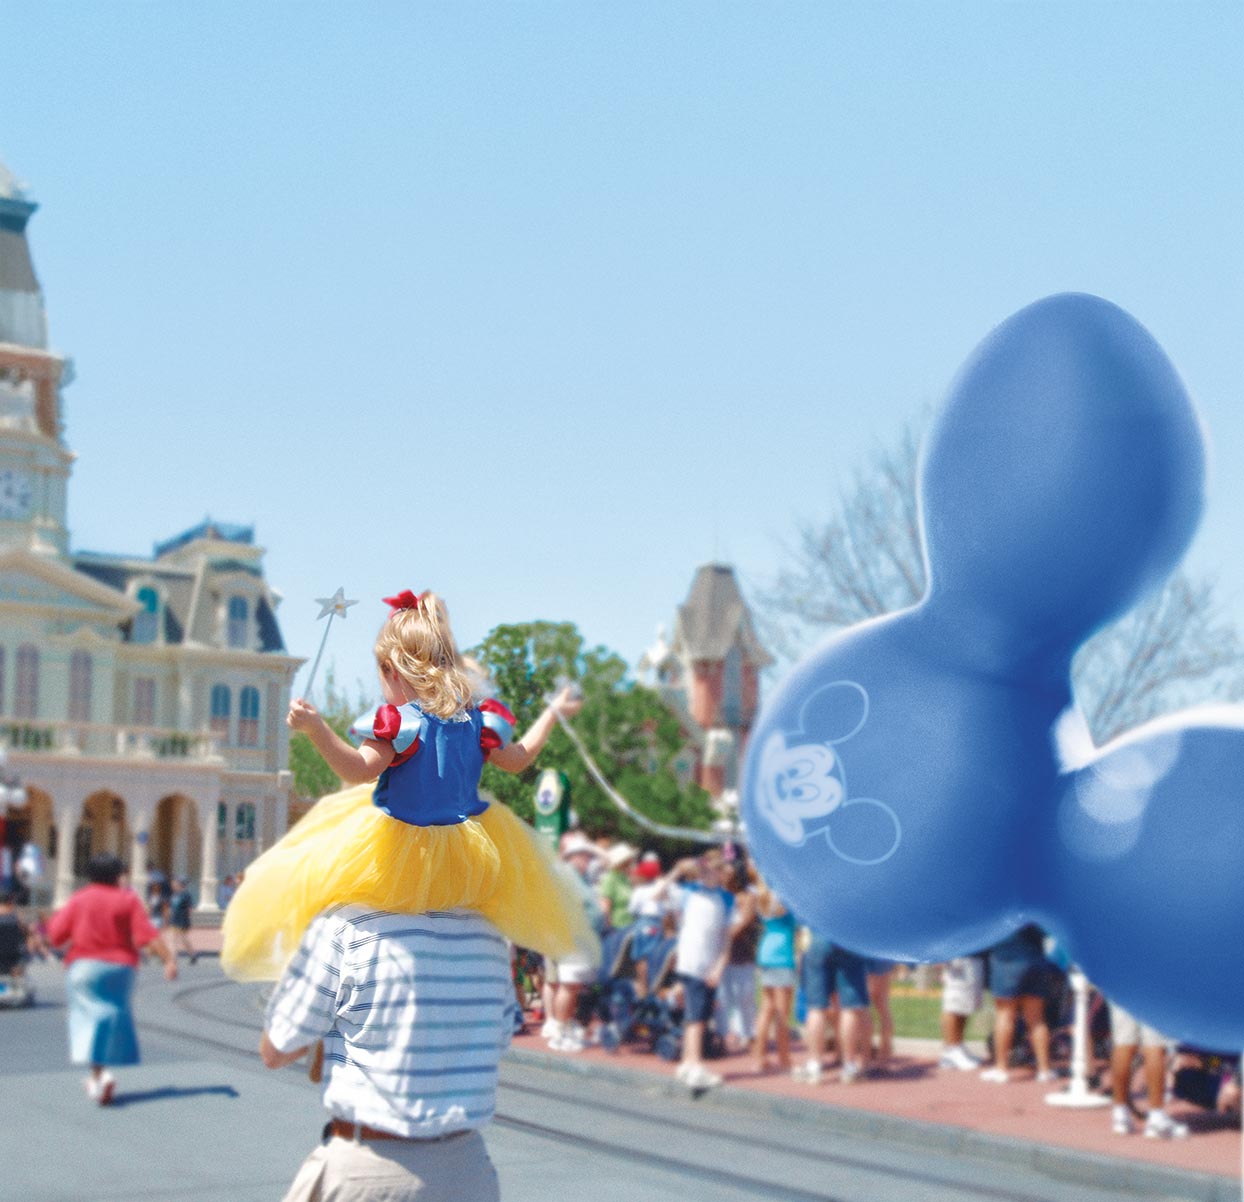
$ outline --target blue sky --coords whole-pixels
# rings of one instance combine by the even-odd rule
[[[140,552],[206,516],[255,524],[291,650],[311,657],[319,640],[313,599],[338,587],[363,600],[328,645],[342,678],[368,677],[380,595],[408,586],[443,592],[464,645],[504,620],[566,619],[633,662],[683,598],[698,563],[728,559],[750,589],[770,579],[798,522],[824,514],[852,470],[943,391],[961,360],[993,324],[1042,294],[1093,291],[1129,308],[1164,344],[1199,403],[1212,437],[1212,496],[1192,566],[1218,575],[1231,608],[1244,622],[1244,483],[1244,158],[1242,154],[1244,10],[1238,3],[404,4],[0,3],[6,54],[0,155],[42,205],[29,229],[56,348],[74,356],[79,377],[67,394],[67,441],[77,453],[69,510],[75,548]]]

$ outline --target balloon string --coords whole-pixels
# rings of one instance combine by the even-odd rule
[[[743,834],[740,829],[729,833],[716,833],[690,828],[668,826],[654,822],[638,811],[609,783],[578,735],[561,713],[557,712],[557,719],[581,757],[589,772],[612,803],[620,810],[641,826],[658,836],[715,845],[727,842],[743,841]]]
[[[303,695],[304,699],[310,700],[312,686],[324,651],[332,621],[335,614],[330,611],[321,643],[311,669]]]

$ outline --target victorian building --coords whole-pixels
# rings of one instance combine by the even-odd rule
[[[131,865],[134,887],[144,891],[150,869],[189,877],[203,911],[215,910],[218,881],[279,837],[287,825],[290,787],[285,716],[293,673],[301,661],[286,654],[275,615],[277,598],[263,577],[263,554],[250,529],[209,520],[155,546],[151,557],[70,550],[66,492],[74,457],[65,440],[60,396],[70,380],[65,358],[49,349],[43,297],[32,266],[25,227],[37,207],[0,163],[0,740],[8,749],[8,764],[25,786],[27,802],[2,814],[5,843],[15,850],[30,841],[44,850],[56,903],[74,889],[91,854],[115,852]]]
[[[655,688],[679,718],[689,743],[683,760],[689,775],[711,795],[724,815],[729,816],[737,786],[743,751],[759,705],[759,674],[773,660],[756,635],[749,610],[730,565],[710,564],[698,568],[686,601],[677,610],[672,639],[660,630],[656,643],[640,658],[640,679]]]

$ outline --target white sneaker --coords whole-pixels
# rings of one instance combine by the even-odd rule
[[[92,1101],[98,1101],[101,1093],[101,1081],[93,1076],[88,1076],[84,1081],[84,1085],[88,1098]]]
[[[682,1079],[684,1084],[693,1090],[703,1090],[717,1087],[723,1085],[723,1078],[707,1069],[703,1064],[695,1064],[690,1066],[689,1070]]]
[[[684,1061],[679,1063],[675,1073],[676,1079],[681,1082],[685,1083],[688,1076],[696,1066],[689,1062]]]
[[[1155,1110],[1150,1112],[1144,1128],[1144,1137],[1152,1139],[1183,1139],[1189,1137],[1189,1129],[1187,1125],[1172,1119],[1164,1110]]]
[[[993,1083],[1006,1083],[1010,1080],[1008,1071],[997,1067],[992,1067],[984,1070],[980,1074],[980,1080]]]
[[[1115,1105],[1112,1112],[1112,1130],[1114,1134],[1126,1136],[1135,1133],[1135,1126],[1129,1109],[1125,1106]]]
[[[809,1060],[801,1065],[797,1065],[790,1071],[793,1080],[814,1085],[821,1084],[823,1073],[821,1062],[817,1060]]]
[[[542,1025],[540,1032],[541,1037],[547,1040],[551,1040],[561,1035],[561,1023],[554,1019],[548,1018]]]
[[[962,1044],[958,1044],[951,1046],[944,1046],[939,1061],[939,1068],[963,1071],[974,1071],[980,1067],[980,1061],[966,1050]]]
[[[859,1062],[851,1061],[846,1061],[842,1066],[839,1079],[841,1084],[853,1084],[858,1082],[863,1076],[863,1067]]]
[[[1051,1083],[1058,1079],[1057,1074],[1052,1070],[1045,1070],[1037,1073],[1035,1079],[1039,1083]]]

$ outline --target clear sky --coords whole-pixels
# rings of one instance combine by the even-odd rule
[[[361,599],[328,648],[343,679],[371,678],[369,650],[385,592],[433,587],[445,595],[464,645],[504,620],[565,619],[634,662],[685,595],[696,565],[718,557],[735,564],[746,589],[769,580],[798,521],[824,514],[850,471],[944,390],[959,363],[993,324],[1037,297],[1064,289],[1096,292],[1131,310],[1167,348],[1204,412],[1216,467],[1194,567],[1215,572],[1244,625],[1244,235],[1243,6],[1238,3],[676,3],[134,3],[1,1],[0,155],[42,205],[28,229],[57,349],[73,356],[79,377],[67,393],[67,440],[78,455],[69,497],[75,548],[139,553],[207,516],[256,525],[290,650],[311,657],[318,641],[314,600],[339,586]]]

